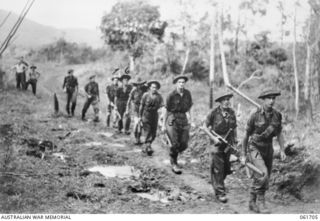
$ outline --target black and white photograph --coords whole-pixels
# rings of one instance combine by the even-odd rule
[[[146,215],[142,219],[186,219],[192,213],[192,219],[277,219],[320,220],[320,0],[0,0],[0,220],[57,220],[118,219],[117,215],[127,215],[123,219],[140,219],[133,215]]]

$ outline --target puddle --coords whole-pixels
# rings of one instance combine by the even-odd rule
[[[64,162],[66,162],[66,158],[65,160],[66,157],[67,156],[62,153],[53,153],[52,155],[60,159]]]
[[[153,194],[145,193],[137,193],[137,195],[143,198],[149,199],[151,201],[158,201],[162,203],[166,203],[165,204],[169,203],[169,201],[166,196],[165,192],[162,192],[160,191]]]
[[[120,147],[126,147],[124,146],[126,145],[117,143],[114,143],[110,144],[110,146],[122,148]]]
[[[111,178],[115,177],[122,178],[129,178],[133,176],[133,177],[138,178],[140,174],[140,172],[139,171],[134,169],[134,167],[130,166],[94,166],[94,167],[87,169],[91,172],[98,172],[100,173],[107,178]]]
[[[115,134],[108,132],[101,132],[97,134],[107,137],[111,137]]]
[[[100,142],[89,142],[82,145],[89,146],[99,146],[104,145]]]
[[[186,161],[184,160],[178,160],[178,164],[183,165],[187,164],[186,163]],[[170,160],[163,160],[163,163],[167,165],[170,165]]]
[[[123,151],[123,153],[141,153],[141,149],[135,149],[131,150]]]

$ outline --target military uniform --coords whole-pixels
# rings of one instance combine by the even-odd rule
[[[189,130],[190,128],[186,114],[191,108],[193,104],[191,94],[189,90],[183,88],[183,93],[182,97],[178,92],[176,88],[167,96],[165,106],[167,110],[167,116],[165,124],[168,136],[171,142],[170,152],[169,150],[170,160],[172,165],[177,165],[177,160],[178,154],[183,152],[188,146],[189,134]]]
[[[26,89],[28,89],[29,84],[31,85],[33,94],[36,95],[37,83],[38,78],[40,77],[40,73],[34,70],[33,72],[32,70],[29,74],[29,79],[26,84]],[[36,68],[35,66],[31,66],[31,69]]]
[[[118,122],[118,129],[120,132],[123,128],[124,126],[125,132],[127,132],[129,131],[131,119],[130,116],[124,116],[125,110],[126,112],[127,102],[129,98],[129,95],[132,89],[132,85],[127,85],[125,88],[122,86],[117,89],[116,94],[116,103],[117,109],[119,113],[121,118]]]
[[[137,85],[137,86],[133,88],[129,95],[129,101],[131,101],[132,106],[133,106],[134,124],[134,135],[136,140],[136,144],[138,144],[140,141],[141,132],[138,124],[139,110],[141,102],[142,97],[145,92],[147,92],[148,88],[148,87],[142,84],[141,85]],[[129,103],[127,104],[130,105]],[[129,108],[128,106],[127,108]]]
[[[85,86],[85,90],[88,95],[90,95],[90,97],[87,97],[87,99],[82,110],[82,117],[83,121],[85,119],[85,115],[90,105],[92,105],[94,112],[95,116],[94,121],[98,121],[99,119],[99,87],[97,83],[95,82],[90,82]]]
[[[14,66],[14,68],[16,72],[16,88],[20,89],[20,88],[24,90],[26,89],[26,72],[28,68],[29,64],[24,61],[20,61],[19,63]]]
[[[220,105],[218,107],[212,110],[207,117],[205,123],[207,127],[211,127],[213,131],[214,131],[222,137],[226,139],[229,144],[233,145],[236,139],[235,134],[236,128],[237,126],[235,113],[233,109],[229,108],[223,111]],[[217,197],[225,196],[225,188],[224,181],[227,175],[232,173],[229,159],[231,154],[230,151],[225,152],[226,145],[222,144],[216,146],[217,152],[211,153],[211,165],[210,169],[211,179],[214,190]]]
[[[114,108],[114,106],[110,104],[112,103],[114,104],[116,93],[117,90],[119,86],[117,85],[119,84],[111,84],[113,85],[109,85],[106,87],[106,91],[109,101],[109,102],[107,106],[107,124],[108,128],[110,125],[110,121],[111,113]]]
[[[70,115],[70,102],[71,104],[71,114],[74,115],[75,107],[76,109],[77,96],[77,92],[76,88],[78,87],[78,81],[76,77],[72,75],[71,75],[64,77],[63,89],[66,88],[67,98],[66,110],[69,115]]]
[[[248,133],[251,137],[249,141],[248,152],[250,157],[253,164],[264,173],[264,177],[254,177],[250,190],[251,193],[256,194],[264,194],[268,187],[268,182],[272,167],[273,155],[273,137],[278,135],[282,129],[281,120],[282,122],[282,115],[277,110],[273,109],[269,112],[259,108],[251,115],[247,123],[246,129]]]
[[[151,151],[151,145],[154,140],[155,139],[158,125],[158,109],[164,106],[162,96],[157,92],[153,94],[150,92],[148,92],[143,95],[139,111],[139,115],[141,119],[143,124],[143,128],[145,139],[144,144],[145,142],[146,152]]]
[[[250,116],[246,126],[246,137],[250,137],[247,150],[247,155],[252,164],[265,174],[262,177],[254,173],[252,183],[250,189],[250,196],[249,209],[255,211],[255,212],[268,213],[270,212],[266,206],[265,201],[265,193],[269,186],[269,179],[271,172],[272,168],[273,156],[273,137],[280,135],[282,130],[282,117],[281,113],[269,106],[266,110],[263,106],[262,108],[257,108]],[[273,97],[279,96],[281,92],[277,92],[273,90],[267,90],[262,92],[259,98],[263,99]],[[279,143],[282,149],[283,144]],[[257,199],[258,204],[255,203]]]

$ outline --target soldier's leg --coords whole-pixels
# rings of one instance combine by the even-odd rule
[[[140,140],[142,132],[141,130],[141,126],[138,124],[141,124],[141,122],[139,122],[139,118],[137,113],[135,113],[134,119],[133,132],[134,130],[135,144],[137,145],[141,144],[141,140]]]
[[[107,108],[106,123],[107,127],[110,127],[110,123],[111,117],[112,106],[109,104],[108,103]]]
[[[70,104],[72,96],[72,93],[68,91],[67,90],[66,96],[67,96],[66,111],[69,116],[70,114]]]
[[[85,115],[92,101],[91,99],[87,98],[87,99],[83,107],[82,112],[82,120],[86,119],[85,118]]]
[[[26,73],[24,72],[23,71],[21,81],[22,85],[22,89],[25,90],[26,90]]]
[[[99,104],[98,100],[94,100],[92,103],[92,105],[94,113],[94,122],[99,122]]]
[[[129,129],[130,131],[131,117],[129,112],[128,114],[127,114],[123,116],[123,121],[125,132],[127,135],[130,134]]]
[[[71,105],[72,103],[71,108],[71,112],[72,116],[74,116],[74,112],[76,107],[77,101],[77,93],[75,90],[72,94]]]
[[[19,89],[21,88],[21,73],[16,73],[16,88]]]
[[[147,153],[147,152],[149,149],[151,144],[150,141],[151,129],[151,125],[149,121],[145,121],[143,122],[143,126],[144,142],[143,140],[144,145],[143,152]]]
[[[216,153],[212,153],[211,156],[211,163],[210,168],[211,180],[213,188],[215,192],[215,194],[218,200],[224,203],[227,202],[227,198],[224,196],[226,195],[225,190],[224,180],[226,176],[225,173],[225,157],[223,152],[218,152]]]
[[[34,81],[32,84],[32,90],[34,95],[36,95],[37,83],[37,81]]]
[[[185,150],[187,149],[188,145],[189,138],[189,134],[190,126],[188,125],[184,125],[186,126],[180,126],[179,129],[179,137],[178,135],[179,139],[179,153],[181,153]]]
[[[178,129],[175,122],[169,117],[168,118],[166,122],[166,127],[168,138],[170,141],[171,145],[169,151],[170,163],[172,167],[172,170],[174,173],[181,174],[181,170],[178,168],[177,161],[179,150],[179,146],[178,133]]]
[[[122,131],[124,124],[123,126],[123,121],[125,109],[125,105],[127,105],[123,102],[121,102],[117,104],[117,108],[120,115],[120,118],[118,122],[118,131],[121,132],[121,129]]]
[[[264,160],[262,156],[259,151],[255,149],[251,149],[249,155],[250,153],[251,160],[253,165],[265,174],[262,176],[258,175],[260,174],[253,173],[253,179],[250,190],[250,199],[257,199],[256,209],[261,213],[267,213],[269,212],[265,206],[264,194],[268,186],[268,170]],[[251,209],[250,207],[251,201],[249,204],[249,209]],[[254,210],[253,208],[253,211],[258,212]]]

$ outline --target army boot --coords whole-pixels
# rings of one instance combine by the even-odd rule
[[[267,207],[265,201],[265,197],[264,193],[260,194],[262,193],[258,194],[257,202],[257,206],[259,210],[260,213],[266,214],[271,213],[269,209]]]
[[[249,208],[249,210],[255,212],[255,213],[259,213],[259,209],[256,203],[257,197],[258,196],[254,193],[250,193]]]
[[[178,167],[177,162],[177,157],[171,156],[170,155],[170,160],[172,171],[176,174],[181,174],[182,172],[180,168]]]
[[[151,144],[147,144],[146,147],[146,152],[148,156],[152,156],[153,152],[154,152],[151,147]]]
[[[225,194],[220,194],[216,195],[217,200],[218,200],[222,203],[227,203],[228,200]]]

